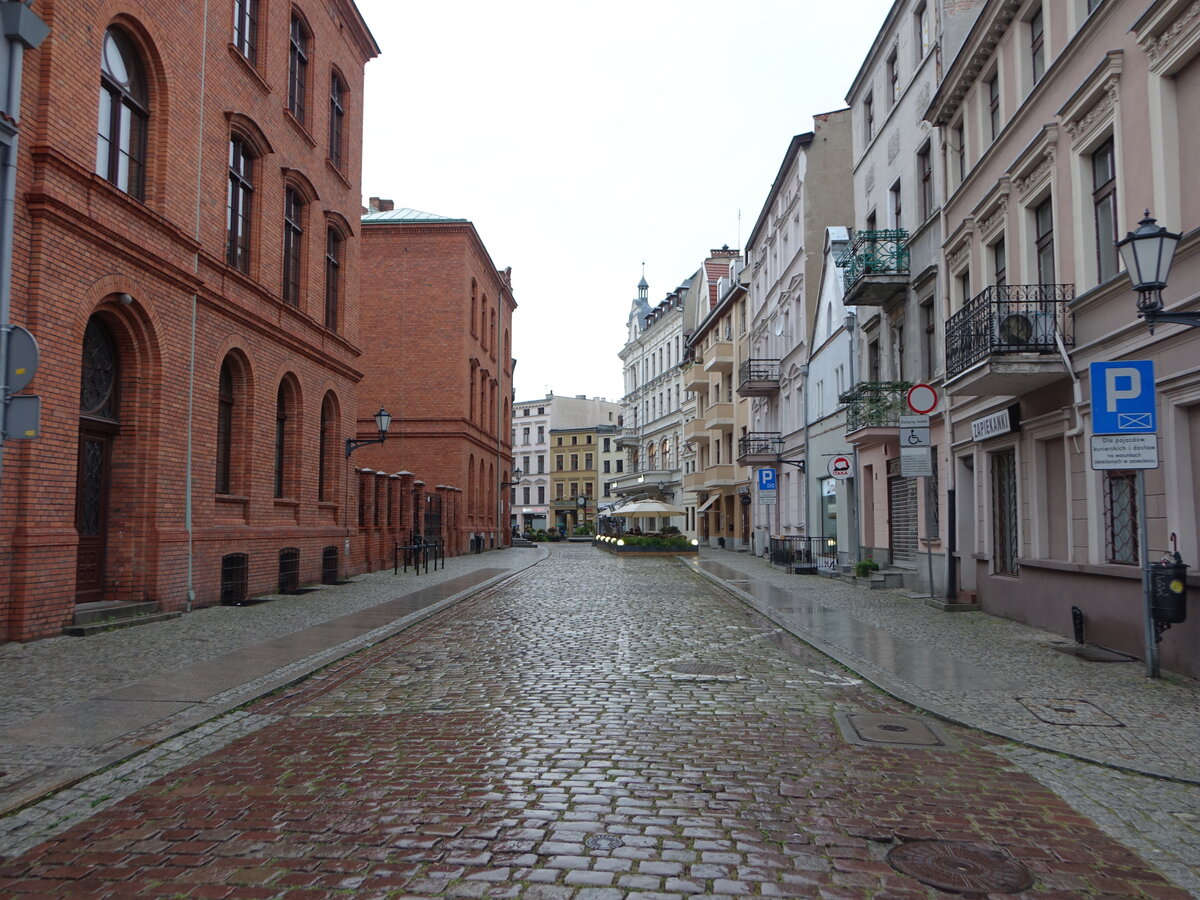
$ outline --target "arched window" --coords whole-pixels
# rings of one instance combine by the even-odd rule
[[[282,291],[284,302],[294,306],[299,306],[301,286],[304,202],[296,188],[288,187],[285,192],[283,262],[283,274]]]
[[[252,65],[256,64],[258,37],[258,0],[235,0],[234,7],[234,45]]]
[[[307,71],[310,37],[308,30],[299,16],[293,12],[290,29],[288,96],[288,109],[301,124],[306,124],[306,103]]]
[[[335,395],[330,391],[324,398],[321,411],[318,453],[318,502],[328,502],[332,501],[332,487],[330,473],[334,471],[335,455],[338,443],[337,422],[337,407]]]
[[[472,277],[470,292],[470,329],[473,336],[477,334],[476,316],[477,312],[477,281]]]
[[[278,499],[294,496],[294,469],[297,450],[295,439],[297,396],[294,384],[285,379],[280,384],[278,389],[275,416],[274,460],[274,497]]]
[[[254,154],[248,143],[237,134],[231,136],[229,154],[229,180],[227,196],[227,263],[247,275],[250,269],[251,229],[251,215],[254,186]]]
[[[143,67],[131,41],[121,29],[111,26],[105,33],[102,56],[101,85],[98,121],[96,173],[113,183],[121,190],[140,200],[144,198],[147,124],[149,116],[148,91]]]
[[[341,234],[332,226],[327,229],[327,240],[325,264],[326,285],[325,294],[325,327],[334,331],[338,330],[341,283],[341,272],[344,244]]]
[[[346,86],[337,72],[332,72],[330,80],[329,150],[329,160],[335,167],[342,169],[345,150],[344,126],[345,112],[345,100]]]
[[[219,377],[216,440],[216,480],[215,491],[219,494],[232,494],[231,483],[233,427],[235,400],[233,371],[228,359],[222,364]]]

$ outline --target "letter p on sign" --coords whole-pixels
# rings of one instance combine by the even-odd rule
[[[1141,373],[1139,369],[1130,367],[1115,368],[1105,370],[1105,383],[1106,411],[1112,413],[1117,412],[1119,402],[1123,400],[1133,400],[1139,398],[1142,393]]]

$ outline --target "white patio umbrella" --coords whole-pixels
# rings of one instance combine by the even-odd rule
[[[613,510],[610,515],[632,518],[667,517],[684,515],[685,511],[662,501],[649,499],[635,501]]]

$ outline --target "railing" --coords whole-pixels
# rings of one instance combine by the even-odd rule
[[[843,276],[845,290],[849,292],[856,282],[865,275],[909,275],[910,255],[906,245],[910,233],[903,229],[861,231],[857,232],[846,251],[836,261],[836,266],[846,269]]]
[[[739,368],[739,385],[745,384],[752,381],[762,381],[779,382],[781,361],[777,359],[750,359],[742,362]]]
[[[783,444],[781,432],[763,432],[755,433],[751,432],[738,440],[738,457],[772,455],[777,456],[781,453]]]
[[[1055,335],[1061,336],[1064,346],[1074,346],[1073,319],[1068,304],[1074,297],[1074,284],[993,285],[983,290],[949,318],[946,327],[947,377],[958,375],[975,363],[994,354],[1019,352],[1028,353],[1051,353],[1057,350]]]
[[[773,565],[781,566],[794,573],[815,573],[819,571],[835,571],[838,561],[837,542],[835,538],[815,536],[780,536],[770,538],[769,543],[770,560]]]
[[[899,418],[907,408],[905,400],[906,393],[912,385],[905,381],[889,382],[862,382],[839,397],[839,401],[847,405],[846,433],[869,427],[894,427],[899,425]]]

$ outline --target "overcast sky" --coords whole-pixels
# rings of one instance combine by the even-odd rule
[[[356,0],[383,53],[366,67],[363,191],[414,209],[473,221],[498,268],[511,267],[517,308],[512,329],[517,401],[554,394],[599,396],[618,401],[624,389],[619,353],[643,261],[652,304],[695,272],[711,247],[739,247],[752,228],[792,135],[811,130],[813,114],[839,109],[892,0],[742,0],[736,3],[707,0],[613,0],[601,5],[538,0],[445,0],[437,3]]]

